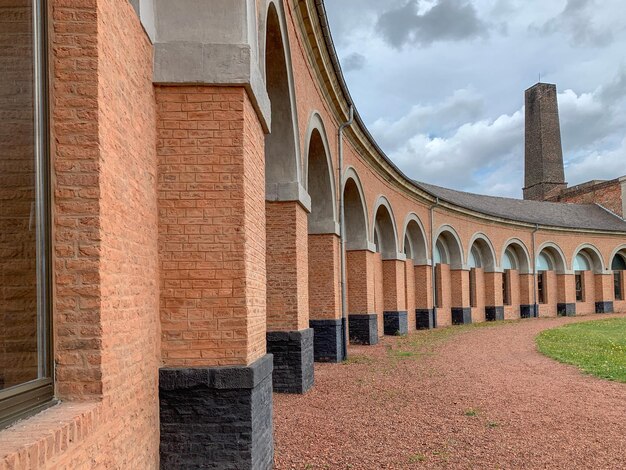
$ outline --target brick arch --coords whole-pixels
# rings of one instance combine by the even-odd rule
[[[376,249],[382,254],[383,259],[396,259],[398,256],[398,232],[395,221],[395,216],[391,205],[386,197],[381,195],[377,199],[372,216],[371,237],[375,244],[378,242]]]
[[[545,251],[550,257],[554,262],[554,271],[558,274],[568,274],[567,263],[566,258],[563,251],[560,246],[553,242],[544,242],[537,250],[537,260],[540,254]],[[537,261],[535,259],[535,264]]]
[[[574,263],[576,258],[578,254],[583,253],[591,262],[592,267],[594,273],[598,274],[602,274],[605,270],[605,266],[602,255],[598,248],[593,245],[588,243],[585,243],[580,245],[575,249],[571,259],[571,263],[570,264],[571,270],[574,270]]]
[[[508,249],[511,249],[514,253],[518,262],[518,272],[521,274],[531,274],[532,270],[529,251],[524,242],[517,238],[510,238],[504,243],[500,258],[499,266],[502,267],[504,257]]]
[[[407,254],[407,258],[413,259],[416,265],[424,265],[429,264],[428,247],[426,232],[422,223],[418,216],[414,213],[409,213],[405,220],[403,234],[401,241],[401,252]],[[410,257],[408,253],[406,243],[409,242]]]
[[[469,266],[469,258],[473,247],[476,246],[477,249],[481,257],[482,265],[481,267],[487,272],[494,272],[497,267],[497,260],[492,242],[484,233],[478,232],[473,235],[468,246],[466,265],[467,263]]]
[[[266,199],[272,201],[284,201],[301,200],[306,207],[311,203],[302,185],[302,178],[296,97],[289,42],[283,5],[281,1],[272,1],[267,4],[264,47],[261,61],[264,65],[266,86],[271,105],[271,118],[270,133],[265,136],[265,144]]]
[[[309,215],[309,234],[339,233],[339,222],[337,216],[336,191],[333,164],[327,136],[324,124],[319,113],[314,111],[310,118],[306,135],[305,172],[306,189],[311,199],[311,211]]]
[[[346,250],[364,250],[370,248],[369,228],[369,220],[366,200],[361,181],[355,169],[351,167],[346,169],[343,177],[344,185],[343,183],[344,201],[345,207],[344,212],[346,231]]]
[[[463,247],[460,237],[454,228],[449,225],[443,225],[436,231],[433,239],[435,244],[441,240],[445,245],[450,256],[449,262],[452,269],[463,269],[465,259]]]

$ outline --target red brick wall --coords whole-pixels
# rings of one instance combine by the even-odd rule
[[[383,260],[382,265],[383,293],[383,307],[385,311],[402,311],[406,310],[406,298],[405,275],[405,262],[397,260]]]
[[[383,336],[384,332],[384,319],[383,314],[385,307],[384,289],[383,266],[382,257],[380,253],[372,253],[374,274],[374,300],[375,312],[377,315],[379,336]]]
[[[340,238],[333,234],[317,234],[308,236],[308,249],[309,313],[311,319],[334,319],[341,318],[340,275]]]
[[[486,292],[486,275],[481,267],[474,269],[475,285],[475,307],[472,308],[472,321],[477,323],[486,321],[485,320]]]
[[[348,303],[348,312],[351,314],[370,314],[375,313],[374,276],[374,254],[365,250],[359,250],[346,252],[346,268]]]
[[[452,290],[452,282],[450,266],[443,264],[438,264],[436,267],[436,281],[438,297],[437,306],[437,326],[446,326],[451,325]],[[467,304],[469,306],[469,296]]]
[[[415,315],[416,303],[416,288],[414,260],[409,259],[404,263],[405,277],[406,299],[405,299],[408,321],[409,332],[414,331],[416,327],[416,319]]]
[[[244,88],[203,86],[193,87],[164,87],[157,87],[159,180],[159,237],[162,287],[161,296],[162,358],[166,366],[227,365],[247,365],[265,354],[265,257],[263,132]]]
[[[267,272],[267,331],[290,331],[301,330],[309,327],[308,254],[308,215],[298,202],[266,202],[267,238],[266,264]]]
[[[432,274],[432,266],[424,265],[414,266],[415,292],[415,298],[416,308],[423,309],[429,309],[433,307]]]
[[[516,319],[520,317],[520,304],[522,304],[521,299],[521,279],[517,270],[510,270],[508,275],[509,279],[509,296],[510,304],[504,306],[504,311],[505,319]]]
[[[587,187],[583,187],[578,190],[570,191],[567,190],[556,198],[552,198],[552,200],[565,203],[584,204],[599,204],[618,215],[625,217],[623,213],[621,184],[618,179],[600,183]]]

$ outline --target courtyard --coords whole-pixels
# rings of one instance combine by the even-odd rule
[[[535,341],[540,332],[566,324],[626,316],[621,314],[566,318],[547,318],[446,328],[414,333],[404,337],[386,337],[376,346],[350,347],[348,361],[341,364],[315,364],[315,388],[304,395],[274,395],[276,469],[504,468],[576,468],[615,469],[626,468],[626,384],[604,380],[581,372],[577,367],[560,363],[539,353]]]

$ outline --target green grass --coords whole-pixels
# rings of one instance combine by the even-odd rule
[[[577,366],[585,372],[606,379],[626,383],[626,318],[617,318],[606,320],[577,323],[545,331],[539,334],[536,340],[538,350],[542,353],[561,362]]]

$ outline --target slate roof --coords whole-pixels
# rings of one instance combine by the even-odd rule
[[[626,221],[598,205],[592,204],[576,204],[533,201],[482,195],[458,191],[420,182],[414,181],[417,186],[439,199],[471,210],[500,218],[547,226],[582,229],[626,232]]]

